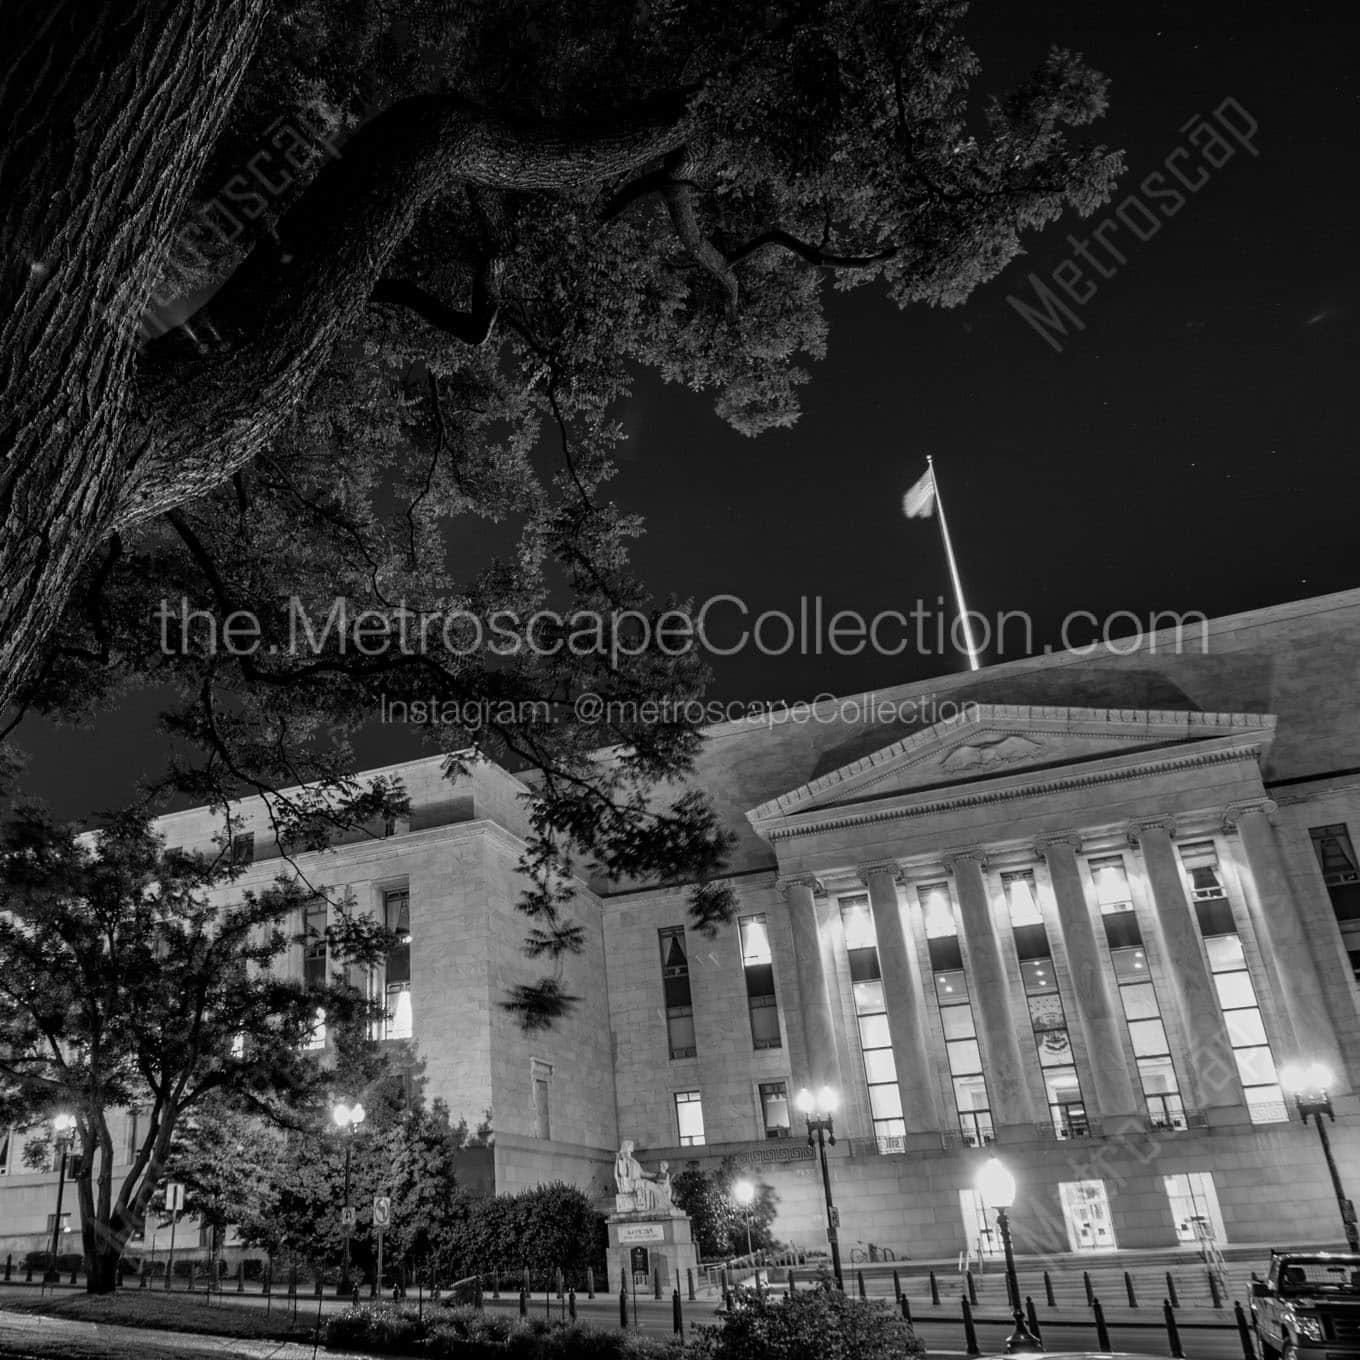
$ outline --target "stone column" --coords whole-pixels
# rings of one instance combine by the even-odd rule
[[[843,1095],[837,1058],[834,1022],[826,975],[813,890],[820,886],[814,877],[806,875],[780,880],[778,886],[787,901],[796,963],[806,1055],[806,1084],[814,1091],[824,1085],[830,1085]],[[795,1090],[803,1084],[795,1079]]]
[[[1323,988],[1270,821],[1276,805],[1268,799],[1258,803],[1229,806],[1224,817],[1224,830],[1238,832],[1251,881],[1245,885],[1244,897],[1281,1023],[1293,1032],[1271,1036],[1277,1063],[1321,1061],[1330,1067],[1339,1081],[1338,1090],[1348,1086],[1346,1065],[1335,1035],[1335,1024],[1326,1007]]]
[[[1020,1047],[1009,1001],[1011,989],[1002,959],[983,873],[984,854],[978,849],[953,850],[947,860],[954,873],[958,889],[961,928],[969,970],[969,994],[978,1029],[994,1123],[998,1127],[1036,1122]],[[1031,1063],[1036,1062],[1030,1045]]]
[[[1074,834],[1046,838],[1035,847],[1046,859],[1056,904],[1059,925],[1073,981],[1073,1002],[1086,1047],[1097,1113],[1106,1117],[1142,1112],[1144,1102],[1127,1061],[1123,1039],[1125,1027],[1122,1010],[1107,977],[1109,967],[1105,940],[1099,937],[1082,884],[1076,857],[1081,839]]]
[[[907,1133],[935,1132],[943,1127],[927,1045],[928,1026],[921,973],[906,939],[896,887],[900,872],[895,861],[861,866],[857,872],[869,891],[898,1083]]]
[[[1186,1059],[1175,1064],[1193,1086],[1195,1103],[1203,1109],[1242,1106],[1245,1101],[1214,984],[1204,961],[1198,921],[1184,890],[1171,840],[1173,827],[1169,819],[1151,819],[1131,824],[1127,835],[1131,845],[1139,847],[1154,901],[1168,968],[1175,986],[1190,1046]]]

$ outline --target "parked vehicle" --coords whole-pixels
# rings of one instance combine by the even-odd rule
[[[1316,1360],[1360,1356],[1360,1255],[1344,1253],[1273,1251],[1267,1279],[1252,1281],[1251,1312],[1262,1360],[1297,1360],[1302,1355],[1312,1354]]]

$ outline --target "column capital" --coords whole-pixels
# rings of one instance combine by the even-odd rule
[[[1077,831],[1060,831],[1037,838],[1034,847],[1037,854],[1047,859],[1051,851],[1067,848],[1075,855],[1081,851],[1083,843],[1083,837]]]
[[[1236,831],[1241,818],[1249,813],[1259,813],[1269,819],[1277,809],[1277,804],[1267,796],[1263,798],[1229,804],[1223,811],[1221,819],[1222,829],[1226,832]]]
[[[794,888],[807,888],[813,896],[824,894],[825,890],[820,880],[814,874],[798,874],[777,877],[774,885],[782,897],[787,899]]]
[[[1146,833],[1152,831],[1164,831],[1169,838],[1174,838],[1176,834],[1176,823],[1174,818],[1169,816],[1149,817],[1133,819],[1129,822],[1126,829],[1126,837],[1131,846],[1137,847]]]
[[[989,862],[985,848],[980,845],[966,845],[948,849],[942,857],[945,865],[953,872],[957,873],[957,866],[962,863],[976,863],[980,870],[985,871]]]
[[[855,874],[865,886],[869,886],[871,876],[878,875],[887,875],[894,884],[902,880],[902,870],[898,862],[893,860],[871,862],[856,866]]]

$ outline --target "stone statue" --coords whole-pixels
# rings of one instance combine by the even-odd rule
[[[639,1212],[675,1215],[677,1211],[673,1203],[671,1179],[668,1164],[663,1161],[654,1175],[647,1173],[633,1155],[634,1139],[624,1139],[615,1158],[616,1213]]]

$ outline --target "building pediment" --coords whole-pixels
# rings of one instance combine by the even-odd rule
[[[960,714],[893,743],[750,810],[747,817],[758,830],[808,814],[995,783],[1038,780],[1073,767],[1137,767],[1160,754],[1170,759],[1221,750],[1230,753],[1246,747],[1261,753],[1274,735],[1273,715],[1205,712],[976,704],[967,706]]]

